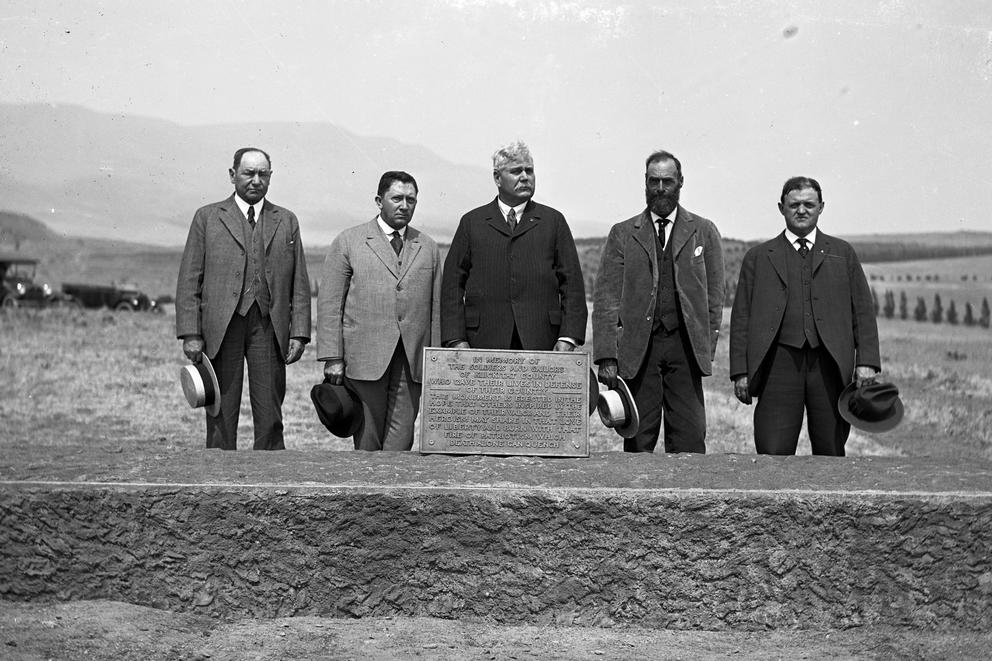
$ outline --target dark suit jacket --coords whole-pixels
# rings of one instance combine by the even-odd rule
[[[594,294],[593,328],[594,360],[614,359],[618,361],[618,374],[628,380],[636,375],[645,356],[652,331],[658,288],[658,259],[656,245],[656,229],[648,209],[640,214],[613,226],[603,250]],[[676,289],[679,297],[681,320],[689,338],[697,365],[703,375],[710,375],[722,318],[725,288],[722,245],[718,230],[712,222],[679,206],[675,223],[669,240],[672,245]]]
[[[473,348],[509,349],[515,323],[524,350],[551,350],[559,337],[570,337],[581,343],[585,340],[587,311],[583,278],[573,238],[564,216],[553,208],[529,201],[512,236],[495,198],[491,203],[470,211],[462,217],[445,261],[442,279],[441,302],[441,338],[443,343],[465,338]]]
[[[856,364],[880,369],[878,334],[871,292],[856,253],[847,242],[818,231],[813,253],[811,292],[814,319],[821,342],[838,366],[845,386],[852,381]],[[730,373],[732,379],[747,374],[751,395],[759,395],[764,384],[762,365],[776,341],[784,315],[789,287],[802,285],[788,282],[786,260],[789,250],[794,250],[783,234],[750,249],[743,260],[731,316]]]
[[[241,212],[232,196],[225,200],[202,207],[194,215],[179,271],[176,299],[176,336],[200,335],[204,338],[206,355],[211,359],[215,357],[240,299],[247,263]],[[270,316],[281,353],[286,356],[290,336],[309,341],[311,326],[310,284],[296,216],[290,211],[265,200],[261,213],[264,235],[266,279],[271,296]]]

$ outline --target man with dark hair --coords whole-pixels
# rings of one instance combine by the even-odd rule
[[[424,347],[438,344],[440,331],[440,306],[441,262],[439,246],[429,237],[411,226],[419,191],[415,178],[403,171],[390,171],[382,174],[375,199],[380,213],[369,222],[344,230],[335,238],[324,263],[317,304],[317,360],[323,361],[325,378],[332,384],[348,383],[362,401],[363,423],[353,438],[356,450],[408,450],[412,448],[414,427],[422,389],[422,357]]]
[[[442,340],[445,347],[571,351],[584,342],[588,314],[582,273],[573,237],[564,216],[556,210],[533,201],[535,178],[533,159],[526,145],[518,141],[502,147],[493,154],[493,176],[498,192],[495,200],[465,214],[459,223],[445,262],[442,289]]]
[[[228,174],[236,192],[226,200],[202,207],[194,215],[180,267],[176,298],[176,327],[186,357],[198,364],[204,354],[214,364],[220,393],[220,411],[216,416],[206,415],[207,447],[236,450],[244,367],[247,361],[250,398],[254,425],[254,449],[284,449],[282,406],[285,394],[286,365],[299,360],[310,338],[311,310],[309,279],[296,215],[266,200],[272,172],[269,154],[252,146],[237,150]]]
[[[594,355],[599,380],[613,390],[619,376],[628,383],[641,419],[636,436],[624,440],[625,452],[654,452],[663,423],[665,452],[705,452],[706,423],[701,377],[710,375],[722,318],[724,295],[723,257],[720,233],[711,221],[686,210],[679,204],[684,178],[679,160],[668,151],[656,151],[646,158],[645,189],[647,208],[636,216],[613,225],[604,248],[595,287],[593,319]]]
[[[787,228],[773,239],[750,249],[744,256],[731,316],[730,373],[737,399],[748,405],[757,397],[754,415],[754,440],[758,454],[795,454],[805,410],[813,455],[843,456],[850,426],[839,414],[837,403],[842,390],[854,380],[859,384],[875,379],[880,367],[878,336],[871,291],[854,249],[846,242],[819,231],[816,224],[825,206],[819,182],[807,177],[794,177],[785,182],[778,207]]]

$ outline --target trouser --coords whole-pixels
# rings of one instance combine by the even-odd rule
[[[253,304],[244,317],[235,314],[228,327],[219,349],[213,360],[221,396],[220,413],[216,416],[206,416],[207,448],[237,450],[237,436],[244,377],[244,366],[247,361],[250,401],[253,421],[255,450],[273,450],[284,449],[282,409],[286,386],[286,367],[269,316],[261,314],[257,304]]]
[[[348,379],[362,402],[363,414],[363,424],[354,437],[355,449],[366,450],[406,451],[412,448],[414,427],[420,401],[422,385],[414,382],[401,339],[382,377],[377,380],[366,380]]]
[[[850,425],[839,415],[837,401],[844,387],[839,368],[823,346],[814,349],[806,345],[802,349],[778,344],[770,352],[767,375],[754,411],[755,450],[760,454],[795,455],[805,410],[806,417],[813,455],[844,456]]]
[[[702,375],[696,363],[687,334],[681,327],[670,332],[660,328],[651,334],[645,358],[637,375],[628,382],[640,417],[640,424],[636,436],[624,440],[624,452],[654,452],[663,422],[664,428],[664,447],[666,452],[688,452],[705,453],[706,418],[702,385]]]

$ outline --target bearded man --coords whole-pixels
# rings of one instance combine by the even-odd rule
[[[636,435],[623,441],[625,452],[654,452],[663,422],[665,452],[705,452],[706,426],[702,377],[710,375],[723,313],[725,283],[721,237],[714,223],[684,209],[679,202],[684,179],[680,161],[668,151],[654,151],[646,160],[645,189],[647,208],[638,215],[613,225],[603,251],[594,293],[593,327],[594,361],[598,366],[598,380],[614,390],[618,376],[625,380],[634,397],[641,421]]]

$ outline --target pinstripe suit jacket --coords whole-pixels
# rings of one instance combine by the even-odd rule
[[[206,355],[211,359],[215,357],[239,302],[247,265],[241,212],[232,196],[225,200],[202,207],[194,215],[180,267],[176,297],[176,331],[179,338],[188,335],[200,335],[204,338]],[[293,212],[265,200],[261,214],[264,235],[266,278],[271,296],[270,317],[282,356],[287,354],[289,337],[297,337],[309,342],[311,326],[310,284],[297,219]]]
[[[442,343],[465,338],[473,348],[510,348],[513,329],[516,324],[523,348],[529,350],[551,350],[559,337],[570,337],[584,343],[588,313],[582,272],[573,238],[564,216],[554,209],[532,201],[528,202],[515,231],[511,233],[496,199],[462,216],[446,258],[442,288]]]
[[[317,303],[317,359],[344,358],[348,378],[363,380],[376,380],[383,376],[401,337],[414,382],[422,382],[422,351],[425,346],[437,345],[440,334],[439,328],[441,269],[440,251],[433,239],[411,226],[407,227],[402,259],[398,258],[375,218],[369,222],[346,230],[335,238],[324,262]]]

